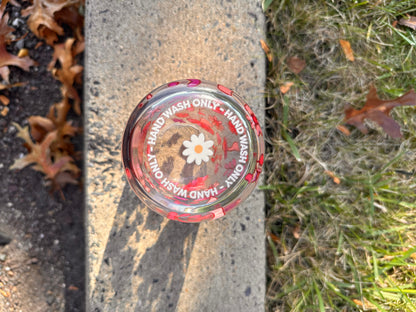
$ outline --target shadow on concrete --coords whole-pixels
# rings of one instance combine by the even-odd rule
[[[181,292],[199,224],[185,224],[173,221],[169,221],[162,229],[164,218],[150,210],[140,201],[126,184],[124,188],[106,247],[92,298],[96,302],[92,302],[93,311],[175,311]],[[156,240],[154,244],[145,243],[148,239]],[[148,246],[144,251],[144,246]]]

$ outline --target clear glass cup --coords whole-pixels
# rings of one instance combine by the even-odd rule
[[[238,205],[254,190],[261,172],[264,159],[264,143],[262,130],[254,113],[241,97],[231,90],[221,85],[196,79],[187,79],[172,82],[155,89],[140,101],[128,120],[123,139],[122,151],[123,163],[128,181],[135,193],[149,208],[170,219],[185,222],[198,222],[220,218]]]

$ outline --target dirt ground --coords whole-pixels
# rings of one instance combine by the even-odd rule
[[[27,30],[26,20],[20,16],[18,8],[9,9],[11,23],[16,29],[16,39],[27,33],[24,38],[12,43],[9,48],[9,52],[16,54],[21,47],[28,48],[30,57],[37,62],[38,66],[32,67],[29,73],[10,65],[10,82],[28,82],[22,86],[0,92],[10,99],[8,115],[0,117],[0,231],[12,239],[10,243],[0,247],[0,312],[19,311],[43,312],[48,311],[84,311],[84,284],[85,260],[83,218],[83,191],[81,186],[69,186],[63,190],[64,200],[59,193],[51,195],[42,174],[28,168],[18,171],[9,170],[15,159],[23,156],[27,151],[22,145],[23,141],[15,136],[17,131],[12,122],[27,126],[26,118],[32,115],[46,115],[51,105],[61,99],[60,84],[46,69],[53,52],[52,48],[44,44],[37,47],[39,40]],[[78,137],[75,145],[77,150],[82,151],[82,138]],[[75,125],[82,125],[81,117],[71,115]]]

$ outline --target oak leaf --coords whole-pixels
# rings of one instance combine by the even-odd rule
[[[57,131],[56,139],[50,148],[53,153],[60,151],[61,152],[72,155],[74,151],[73,145],[70,141],[71,137],[80,132],[79,128],[73,126],[71,121],[67,121],[67,114],[70,108],[70,105],[65,97],[61,102],[52,105],[47,116],[46,117],[38,116],[30,116],[28,120],[30,127],[30,133],[33,139],[37,142],[42,142],[50,132]]]
[[[72,157],[56,153],[53,156],[50,149],[51,144],[57,139],[57,130],[48,133],[41,143],[33,142],[30,136],[28,127],[21,128],[17,123],[13,123],[18,130],[17,136],[21,138],[25,141],[25,145],[29,152],[30,153],[21,158],[16,160],[10,168],[11,170],[18,169],[22,169],[25,167],[30,165],[35,170],[42,172],[46,177],[53,184],[55,188],[61,188],[64,184],[69,183],[77,184],[76,178],[79,174],[79,169],[73,162]],[[61,174],[65,178],[62,180]],[[71,179],[68,178],[69,175]]]
[[[9,80],[9,74],[10,72],[8,68],[9,65],[17,66],[26,71],[28,71],[30,67],[36,65],[36,64],[29,56],[19,57],[15,55],[8,53],[6,49],[6,42],[8,42],[11,34],[15,29],[8,25],[9,16],[5,12],[6,4],[10,1],[2,1],[0,8],[0,63],[0,75],[7,83]]]
[[[356,127],[364,134],[368,133],[368,130],[364,123],[364,119],[369,119],[375,122],[389,135],[394,138],[398,138],[402,137],[399,124],[389,115],[392,109],[398,106],[416,106],[416,92],[412,89],[402,96],[392,100],[381,100],[377,95],[376,88],[372,85],[368,94],[367,97],[366,103],[362,109],[357,110],[349,106],[345,107],[345,117],[344,122]]]
[[[84,43],[75,42],[75,38],[69,38],[63,43],[54,45],[54,51],[53,58],[48,67],[48,69],[52,71],[56,79],[58,79],[62,84],[61,90],[64,97],[74,100],[74,109],[77,114],[81,115],[81,107],[80,109],[81,99],[73,84],[77,82],[80,83],[81,77],[83,70],[83,66],[76,64],[75,56],[83,51],[85,46]],[[58,68],[53,68],[58,60],[61,66]]]
[[[50,45],[51,45],[58,40],[58,35],[64,35],[64,30],[55,19],[55,14],[64,8],[78,4],[80,0],[34,0],[32,6],[30,6],[24,10],[22,10],[22,16],[26,16],[30,15],[27,23],[30,29],[37,37],[42,38]]]

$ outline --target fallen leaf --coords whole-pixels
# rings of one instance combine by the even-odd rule
[[[295,228],[292,229],[292,233],[295,238],[298,239],[300,238],[301,234],[301,228],[299,224],[297,224]]]
[[[80,0],[33,0],[33,4],[21,12],[23,17],[30,15],[27,24],[32,32],[39,38],[45,39],[45,40],[49,45],[53,45],[58,39],[58,35],[63,35],[65,30],[59,25],[54,16],[54,14],[67,7],[78,4]]]
[[[8,112],[9,112],[9,108],[7,107],[5,107],[1,110],[0,115],[4,117],[7,116]]]
[[[345,117],[344,122],[356,127],[364,134],[368,133],[368,130],[364,123],[364,119],[369,119],[375,122],[389,135],[394,138],[398,138],[402,137],[399,124],[389,115],[391,110],[395,107],[400,106],[416,106],[416,94],[413,89],[409,91],[401,97],[391,100],[382,100],[378,98],[376,88],[372,85],[368,94],[366,102],[363,108],[359,110],[357,110],[349,106],[345,107]]]
[[[357,305],[364,308],[365,309],[377,310],[377,307],[368,300],[369,299],[363,298],[364,300],[364,302],[360,300],[356,299],[353,299],[353,302]]]
[[[287,59],[287,63],[289,70],[296,74],[299,74],[306,66],[306,61],[296,56],[292,57],[290,57]]]
[[[261,39],[260,41],[262,48],[266,55],[270,63],[271,61],[272,63],[273,57],[273,56],[270,49],[265,41]]]
[[[8,1],[2,1],[0,8],[0,17],[1,15],[0,24],[0,74],[3,79],[7,82],[9,81],[9,69],[6,67],[11,65],[19,67],[28,72],[30,67],[37,64],[28,56],[20,57],[9,53],[6,49],[6,43],[8,40],[8,38],[15,29],[8,25],[9,17],[8,13],[4,13],[5,8]]]
[[[280,238],[273,233],[271,232],[267,232],[269,236],[272,240],[273,241],[278,244],[282,243],[281,242]]]
[[[10,101],[6,96],[2,95],[0,95],[0,101],[3,105],[7,106],[10,102]]]
[[[52,105],[47,116],[46,117],[38,116],[30,116],[28,120],[30,127],[30,133],[35,142],[39,143],[43,141],[49,132],[57,131],[56,139],[50,148],[52,153],[60,151],[73,156],[74,150],[73,144],[69,141],[71,137],[80,132],[79,128],[73,126],[71,121],[67,121],[67,115],[70,108],[71,107],[66,97],[60,102]]]
[[[280,86],[280,92],[283,94],[287,93],[294,84],[293,82],[285,82],[284,84]]]
[[[337,125],[337,127],[336,128],[343,133],[348,136],[351,134],[348,128],[342,125]]]
[[[344,40],[340,39],[339,41],[345,55],[348,60],[353,62],[355,59],[353,54],[353,50],[352,49],[349,41]]]
[[[71,180],[67,178],[61,180],[61,175],[65,177],[69,175],[72,177],[72,181],[76,182],[75,177],[79,176],[79,169],[74,165],[72,157],[56,153],[52,154],[50,148],[51,144],[56,140],[58,131],[56,130],[48,133],[41,143],[33,142],[29,134],[29,130],[27,126],[23,128],[18,123],[12,123],[18,130],[17,136],[24,140],[29,153],[20,159],[15,160],[14,164],[10,168],[11,170],[18,169],[22,169],[27,166],[31,166],[33,169],[43,173],[47,179],[51,181],[55,189],[60,189]]]
[[[0,67],[8,66],[13,65],[13,66],[17,66],[26,71],[29,71],[29,68],[36,65],[35,61],[32,60],[29,56],[21,57],[16,56],[11,54],[7,52],[4,37],[0,36]],[[4,76],[2,73],[2,78],[7,81],[8,81],[8,74],[7,72]]]
[[[74,100],[74,110],[79,116],[81,113],[81,109],[80,107],[81,99],[77,91],[74,86],[74,84],[78,79],[79,81],[84,68],[76,63],[75,56],[83,51],[85,45],[75,44],[75,38],[69,38],[63,43],[54,45],[54,52],[52,60],[48,66],[48,69],[52,71],[56,79],[62,82],[62,86],[61,90],[64,97]],[[60,68],[54,68],[58,60],[60,64]]]
[[[55,19],[60,23],[64,24],[70,27],[73,31],[75,37],[78,42],[84,42],[83,32],[84,28],[84,16],[80,14],[80,6],[82,1],[78,0],[75,5],[68,6],[59,11],[54,14]]]
[[[10,296],[10,293],[5,291],[1,289],[0,290],[0,294],[2,294],[5,298],[6,296],[6,298]]]
[[[405,26],[406,26],[415,30],[416,30],[416,17],[414,16],[409,16],[406,18],[401,18],[398,22],[398,24]]]
[[[341,183],[341,180],[336,176],[334,172],[327,170],[323,171],[330,177],[332,178],[334,183],[339,184]]]

